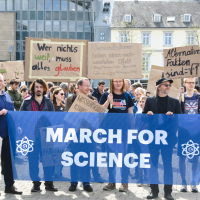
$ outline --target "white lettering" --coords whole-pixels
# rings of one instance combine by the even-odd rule
[[[98,151],[97,156],[97,167],[107,167],[106,156],[107,158],[107,153],[99,153]]]
[[[52,141],[55,142],[56,142],[57,137],[58,138],[58,142],[63,142],[63,128],[57,128],[55,134],[53,128],[47,128],[46,141],[47,142],[51,142],[51,138],[52,138]]]
[[[74,143],[78,143],[78,141],[75,130],[74,128],[69,128],[66,135],[64,142],[68,142],[69,140],[73,140]]]
[[[116,138],[117,139],[117,143],[121,143],[122,141],[122,130],[121,129],[117,129],[117,134],[113,134],[113,129],[109,129],[108,132],[108,143],[113,143],[113,139]]]
[[[122,153],[118,153],[118,157],[114,154],[116,153],[109,153],[109,167],[113,167],[113,161],[114,161],[117,167],[122,167]]]
[[[101,133],[101,135],[107,135],[107,132],[103,129],[96,129],[93,134],[93,140],[97,143],[102,143],[106,142],[107,138],[105,138],[99,139],[98,134]]]
[[[72,165],[73,163],[73,159],[71,157],[74,155],[70,152],[63,152],[62,155],[62,159],[66,161],[61,161],[61,163],[62,165],[67,167]]]
[[[167,141],[166,140],[167,136],[167,132],[163,130],[156,130],[155,133],[156,137],[155,135],[156,140],[155,138],[155,144],[160,144],[160,142],[161,140],[164,145],[168,145]]]
[[[150,164],[145,164],[148,163],[149,163],[149,159],[145,158],[147,157],[150,158],[150,154],[145,154],[141,153],[140,156],[140,168],[150,168]]]
[[[130,164],[129,159],[132,157],[134,160],[139,158],[138,157],[137,155],[133,153],[131,153],[127,154],[124,158],[124,163],[127,167],[131,168],[135,168],[138,164],[138,162],[135,162],[131,163]]]
[[[88,155],[84,152],[79,152],[75,155],[74,160],[75,164],[80,167],[84,167],[85,166],[88,164],[88,161],[84,161],[81,163],[79,159],[81,156],[85,158],[88,158]]]
[[[154,137],[152,132],[148,130],[144,130],[140,132],[138,136],[138,138],[140,142],[140,143],[145,144],[149,144],[153,141]],[[144,140],[144,134],[148,134],[148,140]]]
[[[84,143],[84,139],[85,139],[87,143],[92,143],[92,142],[90,138],[90,137],[92,134],[91,130],[87,129],[80,129],[80,143]]]
[[[127,140],[128,144],[132,144],[132,140],[135,139],[137,139],[138,130],[128,130],[128,142]]]

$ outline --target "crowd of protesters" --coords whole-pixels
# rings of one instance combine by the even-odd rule
[[[105,107],[109,113],[122,113],[139,114],[146,113],[147,115],[160,114],[172,115],[175,114],[198,114],[200,110],[200,96],[198,93],[199,87],[195,85],[195,78],[184,78],[184,87],[180,87],[180,94],[176,99],[169,96],[170,88],[173,83],[173,80],[162,78],[156,81],[156,96],[147,98],[145,89],[143,88],[141,83],[137,82],[131,85],[131,81],[128,79],[115,79],[111,80],[110,88],[105,88],[105,81],[99,81],[97,89],[92,90],[89,79],[85,78],[80,79],[76,84],[61,83],[58,87],[51,82],[46,82],[42,79],[38,79],[32,82],[29,90],[26,85],[19,86],[20,83],[15,80],[11,81],[8,88],[1,74],[0,76],[0,135],[3,139],[2,148],[2,155],[5,186],[5,193],[22,194],[22,192],[17,190],[14,186],[10,149],[8,129],[5,116],[8,111],[45,111],[68,112],[71,106],[75,100],[79,92],[85,95]],[[185,175],[186,168],[185,163],[185,157],[180,155],[179,165],[182,170],[181,176],[182,180],[182,185],[181,192],[187,192],[187,185]],[[147,196],[147,199],[152,199],[158,197],[159,190],[157,184],[150,184],[151,194]],[[164,196],[166,199],[173,200],[172,194],[172,185],[164,185]],[[45,181],[45,190],[58,191],[52,181]],[[32,179],[33,183],[32,192],[36,192],[40,190],[41,182]],[[103,189],[108,191],[116,189],[116,183],[107,183]],[[83,182],[84,191],[92,192],[93,190],[89,182]],[[119,191],[124,192],[128,191],[128,183],[123,183],[123,179]],[[29,165],[37,163],[39,166],[38,159],[33,157],[31,153],[28,155],[31,157]],[[72,180],[69,191],[75,191],[78,183]],[[34,171],[32,171],[30,167],[30,177],[37,177],[39,173],[39,169]],[[158,154],[153,158],[154,166],[158,166]],[[197,186],[193,184],[191,187],[191,192],[198,192]],[[162,157],[169,153],[162,149],[163,148],[156,150],[161,152]],[[172,162],[172,157],[168,156],[164,162]],[[172,168],[164,169],[164,175],[165,177],[166,170],[172,174]],[[44,173],[51,173],[52,169],[48,168],[49,169],[44,169]],[[193,164],[193,171],[197,170],[196,161]],[[61,169],[56,167],[54,170],[59,174]]]

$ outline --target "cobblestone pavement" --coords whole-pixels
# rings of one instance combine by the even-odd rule
[[[0,192],[1,194],[0,199],[18,200],[22,199],[29,200],[42,200],[46,199],[51,200],[57,199],[58,200],[69,200],[73,199],[82,200],[82,199],[87,200],[95,200],[93,199],[100,200],[127,200],[131,199],[136,200],[142,200],[147,198],[145,197],[149,194],[150,188],[146,186],[138,188],[136,184],[129,184],[129,190],[126,192],[120,192],[116,189],[111,191],[103,191],[103,186],[106,184],[95,183],[91,183],[94,191],[90,193],[84,191],[81,183],[79,183],[76,192],[69,192],[68,189],[71,183],[67,182],[54,182],[54,184],[58,189],[60,191],[56,192],[46,191],[43,182],[41,188],[41,192],[31,193],[32,181],[15,181],[15,185],[17,189],[23,191],[23,195],[19,195],[5,194],[4,191],[4,184],[3,177],[1,174],[0,179]],[[192,192],[183,193],[179,192],[181,186],[173,186],[173,192],[172,194],[175,199],[180,200],[200,200],[200,193],[190,193]],[[164,199],[163,185],[160,185],[160,191],[158,200]],[[117,188],[119,188],[121,184],[117,184]],[[188,189],[190,192],[190,188],[188,185]],[[199,191],[200,191],[200,187],[198,186]]]

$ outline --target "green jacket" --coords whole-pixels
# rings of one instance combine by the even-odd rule
[[[11,97],[14,102],[14,107],[16,111],[20,111],[19,110],[24,99],[23,98],[22,94],[20,92],[11,90],[8,90],[7,92]]]

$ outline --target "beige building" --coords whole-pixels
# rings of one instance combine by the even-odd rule
[[[178,47],[194,44],[199,44],[200,41],[197,41],[197,35],[200,35],[200,31],[190,27],[196,25],[200,26],[200,20],[199,15],[200,5],[197,1],[185,2],[174,2],[148,1],[150,2],[136,1],[128,2],[116,1],[114,4],[112,17],[111,28],[111,42],[143,42],[143,79],[139,81],[146,85],[151,67],[151,65],[164,66],[163,49]]]
[[[15,17],[16,13],[14,12],[0,12],[0,50],[0,61],[4,61],[15,60],[15,41],[16,37],[15,24]],[[13,51],[11,52],[13,53],[9,53],[9,49]],[[10,47],[12,48],[13,45],[13,49],[10,49]]]

